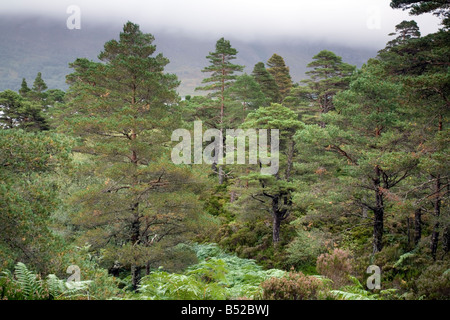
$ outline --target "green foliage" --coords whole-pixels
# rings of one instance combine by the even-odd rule
[[[222,38],[216,42],[215,51],[210,53],[207,57],[211,65],[202,70],[202,72],[211,72],[211,77],[203,79],[202,83],[212,83],[204,87],[197,88],[196,90],[213,90],[212,96],[223,94],[223,90],[229,87],[233,81],[237,76],[233,73],[243,70],[243,66],[233,64],[229,61],[236,59],[237,50],[232,47],[229,40]]]
[[[443,18],[444,28],[422,37],[416,21],[403,21],[395,26],[394,38],[358,71],[327,49],[314,56],[302,85],[293,83],[283,58],[275,53],[266,64],[256,63],[252,75],[237,75],[244,67],[232,63],[238,53],[224,37],[218,40],[203,72],[210,74],[199,89],[210,92],[207,96],[179,98],[176,89],[179,83],[175,75],[164,72],[170,60],[157,53],[153,35],[142,32],[137,24],[126,22],[118,39],[107,41],[97,63],[81,57],[70,65],[74,72],[67,76],[68,92],[48,88],[39,72],[30,90],[25,78],[18,93],[8,90],[0,93],[0,272],[0,295],[5,299],[253,299],[311,300],[316,299],[361,300],[400,299],[448,299],[450,286],[448,254],[450,248],[449,187],[449,139],[450,55],[449,8],[446,1],[395,1],[390,6],[410,10],[413,15],[431,12]],[[268,164],[198,166],[174,165],[170,160],[172,130],[184,127],[191,129],[193,120],[202,120],[207,128],[279,129],[279,170],[271,176],[260,172]],[[369,264],[381,267],[383,290],[367,291],[362,284]],[[79,265],[84,283],[68,283],[62,280],[69,265]],[[303,272],[285,272],[290,266]],[[51,132],[52,125],[65,134]],[[197,245],[192,241],[219,243]],[[218,171],[219,183],[213,181]]]
[[[167,273],[161,269],[154,271],[149,275],[144,277],[138,294],[129,296],[129,298],[156,300],[154,299],[169,300],[206,300],[246,298],[253,298],[257,296],[261,293],[260,283],[269,278],[280,277],[284,275],[284,271],[274,269],[268,270],[264,270],[252,260],[238,258],[234,255],[226,253],[215,244],[194,244],[193,247],[196,252],[200,262],[187,268],[183,274]]]
[[[425,297],[426,299],[437,300],[446,300],[450,299],[450,264],[448,259],[443,261],[439,261],[425,269],[417,279],[416,283],[417,287],[417,297]]]
[[[21,89],[19,90],[19,94],[22,96],[26,96],[27,93],[31,91],[31,89],[29,88],[25,78],[22,78]]]
[[[244,67],[240,65],[234,64],[231,61],[235,59],[238,51],[232,47],[230,41],[222,38],[216,42],[215,51],[208,54],[207,58],[210,64],[201,71],[211,75],[201,81],[205,86],[196,88],[196,90],[209,91],[208,97],[210,99],[199,111],[203,118],[209,119],[212,127],[224,129],[225,128],[231,128],[234,126],[229,126],[230,122],[232,123],[235,118],[235,111],[236,107],[231,101],[225,101],[228,96],[228,90],[237,79],[236,72],[241,72]],[[241,96],[246,94],[241,92]],[[238,110],[243,108],[241,106]],[[242,119],[242,116],[238,118]]]
[[[120,296],[122,295],[118,287],[119,283],[119,279],[109,274],[107,269],[102,268],[102,258],[92,254],[90,246],[78,247],[71,246],[66,249],[63,256],[61,264],[57,268],[63,272],[56,274],[60,277],[66,277],[70,276],[66,272],[68,266],[75,265],[80,268],[80,277],[81,281],[89,281],[89,300],[105,300]]]
[[[287,67],[284,60],[279,54],[273,54],[267,62],[267,66],[268,66],[267,70],[272,76],[278,88],[280,97],[280,101],[274,101],[277,103],[281,103],[284,99],[289,93],[293,85],[288,65]]]
[[[198,259],[195,250],[193,250],[189,244],[184,243],[180,243],[172,247],[161,246],[157,244],[153,246],[151,254],[149,256],[149,268],[156,269],[162,266],[164,271],[176,273],[182,272],[184,270],[189,266],[198,263]]]
[[[243,109],[243,113],[242,119],[245,119],[248,113],[259,108],[259,107],[267,105],[267,101],[261,88],[259,83],[250,75],[245,74],[236,78],[236,80],[228,90],[228,93],[231,97],[233,99],[241,104]]]
[[[225,298],[224,288],[215,283],[210,284],[206,284],[198,280],[194,276],[190,276],[178,274],[170,274],[162,271],[153,272],[142,279],[142,284],[139,290],[139,299],[150,300],[219,300]]]
[[[278,103],[281,99],[279,89],[277,84],[271,73],[268,72],[263,62],[260,62],[255,65],[253,70],[252,75],[259,85],[262,91],[269,103]]]
[[[433,1],[423,0],[391,0],[390,6],[395,9],[399,8],[405,10],[410,10],[411,15],[420,15],[426,13],[432,13],[437,16],[443,18],[443,23],[446,27],[450,27],[450,11],[448,6],[448,2],[444,0]]]
[[[56,177],[63,174],[69,167],[69,155],[71,144],[70,139],[59,134],[39,132],[27,132],[20,130],[0,130],[0,260],[2,264],[0,268],[12,268],[16,261],[21,261],[32,265],[39,271],[48,271],[58,259],[56,253],[62,250],[62,240],[52,232],[51,212],[60,205],[59,192],[61,186],[60,182]]]
[[[307,84],[310,90],[308,93],[312,101],[318,108],[321,113],[326,113],[334,109],[333,98],[337,93],[348,88],[350,77],[355,69],[355,67],[342,62],[342,58],[332,52],[327,50],[323,50],[313,57],[314,61],[308,64],[307,67],[313,69],[305,73],[310,76],[310,79],[302,81]]]
[[[250,298],[255,296],[260,290],[259,284],[263,281],[271,277],[281,277],[285,272],[277,269],[271,269],[265,270],[253,260],[249,259],[243,259],[231,254],[226,253],[213,243],[208,245],[198,245],[194,246],[199,259],[205,259],[205,261],[197,265],[190,267],[188,272],[193,272],[197,275],[201,275],[204,280],[209,278],[214,279],[224,286],[225,284],[227,298],[232,298],[245,297]]]
[[[242,175],[235,180],[237,187],[232,189],[238,196],[238,200],[234,202],[230,205],[231,210],[240,211],[245,208],[244,212],[248,212],[262,216],[261,213],[266,212],[272,216],[273,222],[273,242],[275,246],[280,240],[280,234],[279,234],[281,222],[289,218],[291,211],[291,197],[292,193],[295,189],[295,183],[292,178],[293,174],[293,164],[295,157],[295,142],[293,139],[294,133],[304,125],[299,121],[296,113],[280,104],[271,104],[270,106],[261,108],[249,114],[243,126],[245,128],[274,129],[278,129],[280,138],[279,149],[279,160],[278,171],[273,175],[269,175],[261,174],[261,169],[258,165],[247,169],[247,173]],[[246,183],[241,183],[243,179]]]
[[[48,88],[46,84],[42,78],[42,75],[39,71],[34,81],[32,89],[31,89],[32,91],[38,93],[36,94],[40,94],[42,93]]]
[[[56,275],[52,274],[48,275],[46,280],[41,279],[40,276],[34,273],[27,268],[25,264],[20,262],[16,264],[14,275],[6,271],[0,276],[0,290],[1,294],[0,299],[13,300],[49,300],[82,299],[86,299],[88,295],[90,281],[68,282],[58,279]]]
[[[49,129],[46,118],[44,117],[42,105],[34,101],[24,97],[10,90],[6,90],[0,93],[0,129],[12,129],[17,128],[32,131],[48,130]]]
[[[395,33],[391,33],[390,36],[398,34],[398,37],[388,42],[385,49],[381,50],[380,52],[388,51],[391,48],[396,46],[401,45],[406,43],[412,39],[419,38],[421,34],[420,33],[417,23],[413,20],[409,21],[403,21],[395,27]]]
[[[292,265],[286,262],[287,257],[284,248],[291,240],[295,238],[295,228],[286,221],[280,228],[280,232],[283,236],[280,242],[279,248],[274,248],[272,238],[272,231],[271,222],[266,217],[262,218],[260,215],[252,216],[250,212],[245,215],[243,215],[236,221],[225,224],[218,231],[214,238],[223,248],[236,253],[240,258],[253,259],[265,268],[283,268]]]
[[[339,290],[331,290],[330,294],[339,300],[384,300],[388,299],[389,300],[394,298],[394,294],[396,291],[396,289],[388,289],[379,291],[379,293],[376,293],[365,290],[363,286],[357,278],[350,276],[349,278],[353,283],[353,285],[342,286]]]
[[[315,230],[306,231],[301,227],[297,232],[297,233],[293,241],[289,243],[288,247],[286,251],[288,255],[287,263],[298,269],[305,271],[315,268],[317,257],[327,252],[330,245],[330,242],[321,231]]]
[[[98,55],[102,63],[79,59],[72,63],[73,73],[66,77],[70,87],[67,97],[67,107],[63,109],[59,116],[62,121],[60,129],[83,139],[76,151],[94,155],[87,165],[90,169],[88,173],[96,178],[91,184],[75,193],[70,200],[80,209],[70,222],[81,231],[77,240],[79,244],[90,243],[93,251],[102,253],[104,267],[110,268],[118,261],[122,267],[132,271],[133,288],[137,290],[141,269],[150,267],[152,259],[159,259],[163,250],[192,237],[192,230],[199,230],[201,209],[198,200],[203,174],[191,168],[173,165],[170,160],[170,137],[173,130],[181,126],[177,95],[175,89],[179,83],[175,75],[163,72],[169,60],[161,54],[155,54],[154,35],[141,32],[139,25],[129,22],[124,25],[118,40],[111,40],[105,43],[104,50]]]
[[[411,252],[404,253],[406,254],[401,255],[397,262],[393,265],[394,268],[398,268],[398,267],[403,265],[403,264],[406,260],[415,256],[415,254]]]

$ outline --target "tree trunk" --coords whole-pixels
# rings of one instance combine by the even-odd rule
[[[279,216],[275,213],[274,215],[273,213],[273,242],[274,246],[278,245],[278,244],[280,241],[280,232],[281,220]]]
[[[144,274],[149,275],[151,270],[150,265],[150,260],[148,260],[146,264],[146,273]]]
[[[277,246],[280,241],[280,229],[282,217],[283,217],[282,212],[280,212],[279,204],[280,198],[280,196],[276,195],[272,197],[272,207],[273,227],[273,246]]]
[[[411,222],[410,224],[410,219],[408,216],[406,220],[407,226],[407,246],[408,250],[409,250],[411,242],[411,237],[410,232],[411,234],[410,229],[411,229],[410,226]]]
[[[224,182],[224,177],[225,177],[223,165],[219,165],[218,169],[219,173],[218,174],[219,178],[218,176],[219,181],[218,181],[221,186]]]
[[[133,291],[137,292],[140,283],[141,275],[141,267],[136,265],[134,265],[131,267],[132,283],[132,287]]]
[[[439,221],[441,205],[440,189],[441,187],[440,175],[437,175],[436,179],[435,190],[436,195],[434,196],[436,197],[434,203],[434,216],[436,220],[431,237],[431,245],[430,243],[431,254],[433,258],[433,260],[436,260],[436,255],[438,246],[439,238],[439,225],[440,227]]]
[[[374,220],[373,241],[373,253],[381,252],[382,248],[383,226],[384,222],[384,210],[382,209],[376,209],[374,212],[375,216]]]
[[[109,267],[108,273],[109,272],[113,277],[119,277],[120,273],[120,265],[117,260],[110,269]]]
[[[447,225],[444,231],[443,238],[443,243],[444,255],[448,253],[450,249],[450,226]]]
[[[223,130],[223,126],[224,110],[224,102],[225,96],[224,98],[225,86],[225,77],[226,71],[223,67],[222,70],[221,89],[221,102],[220,121],[220,129]],[[222,57],[222,65],[225,65],[225,54],[223,54]]]
[[[422,221],[421,219],[422,213],[420,208],[415,211],[414,224],[415,228],[414,239],[414,244],[416,247],[419,243],[421,239],[422,235]]]
[[[439,223],[437,222],[434,226],[434,228],[431,237],[431,243],[430,245],[431,253],[433,260],[436,260],[437,249],[439,240],[439,233],[438,229],[439,227]]]
[[[379,166],[376,166],[375,171],[374,187],[375,191],[375,202],[374,215],[373,238],[373,253],[381,252],[382,248],[382,242],[384,223],[384,213],[383,194],[380,185],[381,170],[380,170]]]
[[[364,219],[368,218],[368,210],[367,206],[363,205],[361,211],[362,209],[362,216]],[[367,199],[366,196],[363,196],[362,201],[363,203],[367,203]]]
[[[134,213],[134,219],[131,225],[131,242],[133,246],[138,245],[140,242],[140,222],[138,213],[138,209],[139,203],[135,203],[132,209]],[[133,291],[137,291],[137,290],[139,286],[141,275],[141,266],[137,264],[131,266],[132,286]]]
[[[236,200],[236,196],[237,196],[235,191],[232,191],[230,194],[230,203],[232,203]]]
[[[436,220],[431,237],[431,241],[430,245],[431,253],[433,260],[436,260],[436,257],[439,239],[439,225],[440,227],[439,221],[441,206],[441,198],[440,194],[441,182],[440,180],[441,178],[439,173],[436,177],[436,180],[434,192],[435,196],[434,207],[434,216]],[[442,114],[439,114],[438,127],[438,132],[441,132],[443,129],[443,118]]]

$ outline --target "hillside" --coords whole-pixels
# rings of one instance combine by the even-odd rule
[[[68,89],[65,83],[65,77],[70,71],[68,64],[80,56],[95,60],[105,42],[116,37],[120,31],[120,27],[114,27],[84,23],[81,30],[68,30],[65,26],[65,20],[53,20],[36,16],[26,18],[22,17],[0,16],[0,40],[2,44],[8,44],[0,46],[0,91],[7,89],[18,90],[23,76],[31,84],[38,71],[42,72],[44,79],[50,88]],[[332,45],[318,41],[314,42],[298,39],[281,39],[276,42],[244,42],[230,38],[233,45],[239,52],[237,62],[246,66],[245,72],[250,73],[257,62],[261,61],[266,62],[275,51],[284,58],[290,69],[293,80],[297,82],[304,78],[305,67],[316,53],[323,49],[331,50],[343,57],[344,61],[359,66],[376,54],[376,49],[348,47],[344,45]],[[178,90],[181,95],[193,94],[195,87],[199,85],[203,76],[201,70],[207,63],[205,56],[214,49],[215,40],[206,40],[159,30],[143,30],[153,34],[156,39],[157,51],[162,53],[172,61],[167,67],[167,71],[176,74],[182,82]]]

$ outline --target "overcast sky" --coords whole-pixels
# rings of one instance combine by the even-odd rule
[[[57,0],[0,0],[0,10],[1,14],[36,14],[65,20],[71,15],[66,12],[70,4],[80,7],[82,29],[84,23],[98,22],[116,28],[119,23],[123,25],[127,20],[140,24],[144,32],[166,31],[190,34],[201,37],[216,39],[220,36],[226,36],[246,40],[300,39],[307,38],[341,43],[371,45],[381,48],[389,39],[387,34],[394,31],[395,25],[404,20],[417,20],[423,35],[438,30],[439,19],[431,15],[418,16],[410,16],[402,10],[394,10],[389,7],[390,0],[235,0]]]

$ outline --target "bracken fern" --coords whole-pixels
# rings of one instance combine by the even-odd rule
[[[38,275],[29,270],[25,264],[18,262],[15,267],[14,275],[8,271],[3,272],[0,277],[0,287],[1,299],[20,300],[49,300],[74,298],[78,296],[85,296],[88,289],[88,285],[91,281],[69,282],[56,278],[58,277],[53,274],[48,275],[46,280],[44,280]]]

